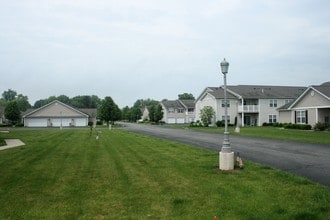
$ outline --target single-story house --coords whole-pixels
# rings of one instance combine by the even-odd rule
[[[285,123],[286,122],[290,122],[296,124],[308,124],[312,126],[319,122],[327,124],[330,124],[330,82],[326,82],[318,86],[309,86],[297,99],[278,109],[280,118],[279,122]]]
[[[82,109],[80,110],[72,107],[57,100],[54,101],[34,110],[30,110],[25,113],[22,118],[23,118],[24,126],[27,127],[82,127],[87,126],[89,121],[92,121],[95,125],[96,119],[96,109],[90,110]]]

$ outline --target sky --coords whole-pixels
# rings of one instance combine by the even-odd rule
[[[102,99],[109,95],[120,107],[132,106],[137,99],[174,100],[178,98],[178,94],[191,93],[197,98],[206,87],[223,85],[223,77],[219,63],[225,58],[230,63],[227,78],[228,85],[273,85],[300,86],[319,85],[330,80],[330,1],[325,0],[182,0],[12,0],[0,0],[0,92],[10,89],[27,96],[32,106],[35,101],[53,96],[66,95],[71,98],[78,95],[96,95]]]

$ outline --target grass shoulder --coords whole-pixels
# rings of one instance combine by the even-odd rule
[[[328,131],[301,130],[290,129],[286,129],[275,127],[265,127],[252,126],[248,127],[241,127],[239,133],[235,132],[235,127],[229,127],[229,131],[231,135],[246,136],[250,137],[265,138],[269,138],[273,139],[293,141],[313,143],[323,144],[330,145],[330,132]],[[188,125],[165,125],[170,128],[181,129],[189,129],[203,132],[216,133],[220,134],[224,132],[224,127],[191,127]]]

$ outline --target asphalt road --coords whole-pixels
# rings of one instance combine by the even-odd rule
[[[304,176],[315,182],[325,185],[330,186],[330,146],[326,145],[305,143],[286,141],[236,136],[232,135],[230,137],[231,148],[235,152],[239,152],[243,160],[246,159],[272,167],[293,173],[297,175]],[[160,126],[156,126],[128,123],[122,123],[123,129],[134,132],[152,136],[159,138],[180,142],[207,149],[216,151],[220,151],[223,139],[223,135],[200,132],[190,130],[176,129],[172,129]]]

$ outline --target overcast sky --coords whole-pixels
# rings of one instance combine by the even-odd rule
[[[206,0],[201,1],[187,0],[115,0],[0,0],[0,92],[12,89],[28,97],[31,104],[40,99],[64,94],[71,98],[77,95],[96,95],[100,97],[111,96],[120,107],[131,106],[138,99],[177,99],[177,95],[186,92],[198,97],[205,87],[223,85],[223,79],[220,70],[220,62],[225,58],[230,64],[227,80],[230,85],[246,84],[251,85],[283,85],[302,86],[317,85],[330,80],[330,0]]]

